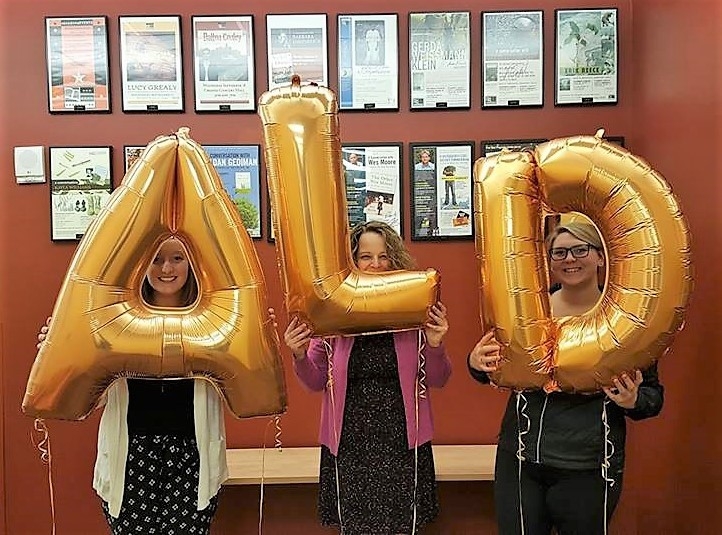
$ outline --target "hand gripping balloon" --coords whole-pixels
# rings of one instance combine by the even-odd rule
[[[213,382],[236,417],[276,414],[286,410],[286,394],[277,334],[267,312],[265,283],[254,247],[206,154],[184,128],[174,135],[157,138],[146,149],[141,159],[134,165],[79,244],[54,307],[52,324],[32,367],[23,404],[24,413],[40,418],[83,419],[94,409],[105,389],[118,377],[205,378]],[[141,298],[140,289],[147,269],[160,243],[172,236],[183,242],[198,280],[199,297],[193,305],[179,309],[152,307]]]
[[[290,86],[264,93],[260,99],[259,112],[263,123],[264,139],[276,245],[288,313],[310,323],[316,335],[352,334],[417,328],[425,323],[427,307],[437,301],[439,276],[434,270],[420,271],[396,271],[379,274],[362,273],[355,266],[350,251],[348,221],[341,159],[336,96],[329,89],[313,85],[300,86],[300,78],[295,76]]]
[[[476,245],[480,274],[482,323],[496,329],[496,337],[504,345],[502,366],[491,378],[496,384],[517,389],[543,388],[593,393],[622,372],[646,368],[667,351],[676,332],[682,328],[686,308],[693,285],[689,230],[678,205],[664,178],[641,159],[622,148],[601,139],[601,133],[596,137],[584,136],[556,139],[538,146],[533,153],[504,153],[475,162]],[[597,226],[605,242],[608,267],[606,288],[598,305],[582,316],[551,318],[546,270],[546,255],[542,233],[542,215],[544,211],[564,213],[574,211],[588,216]]]

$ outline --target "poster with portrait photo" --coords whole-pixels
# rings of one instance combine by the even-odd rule
[[[343,144],[342,149],[342,156],[349,226],[352,227],[360,223],[376,220],[386,222],[402,236],[402,217],[403,209],[401,179],[402,175],[401,164],[401,144],[370,144]]]
[[[92,17],[49,17],[45,18],[46,32],[46,53],[48,84],[48,104],[50,113],[87,112],[111,112],[109,88],[108,49],[108,26],[106,16]]]
[[[106,146],[98,147],[50,147],[50,197],[51,219],[51,240],[56,241],[68,240],[73,241],[80,240],[93,220],[106,205],[112,191],[111,164],[111,147]]]
[[[555,105],[617,104],[618,100],[618,12],[617,8],[594,9],[556,10],[555,47]]]
[[[511,152],[532,151],[541,143],[548,141],[547,139],[511,139],[507,140],[486,140],[481,142],[481,157],[485,158],[499,153],[505,150]]]
[[[398,109],[398,16],[394,14],[375,14],[371,15],[338,15],[338,54],[339,110],[351,110]]]
[[[482,12],[482,108],[509,107],[531,107],[543,105],[543,11],[510,11],[494,12]]]
[[[411,143],[411,186],[412,200],[411,204],[413,225],[412,240],[430,240],[473,239],[473,182],[472,171],[474,142],[453,142],[455,143]]]
[[[252,16],[193,16],[192,20],[195,110],[199,112],[214,112],[255,111],[255,87],[253,21]]]
[[[123,112],[143,112],[184,111],[180,16],[152,16],[148,17],[128,16],[119,16],[122,94]]]
[[[217,171],[225,190],[236,208],[245,227],[252,238],[261,238],[260,175],[260,145],[203,145]]]
[[[327,16],[323,14],[278,15],[268,14],[266,18],[267,36],[268,90],[290,84],[293,74],[299,75],[302,83],[313,82],[328,88]]]
[[[435,12],[433,13],[410,13],[409,18],[409,61],[411,109],[433,109],[470,108],[470,76],[471,72],[470,53],[470,12]]]

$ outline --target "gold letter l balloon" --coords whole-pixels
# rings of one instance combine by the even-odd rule
[[[277,252],[284,286],[286,305],[290,316],[298,316],[313,325],[314,335],[356,334],[385,330],[403,330],[421,326],[426,320],[426,309],[437,300],[439,277],[435,271],[398,271],[379,274],[364,273],[355,268],[350,251],[345,188],[342,178],[336,96],[329,89],[310,84],[302,87],[297,75],[290,86],[264,93],[260,100],[259,113],[262,119]]]
[[[146,149],[141,159],[133,166],[78,246],[57,300],[50,329],[32,367],[23,404],[24,413],[41,418],[82,419],[92,411],[105,389],[118,377],[207,378],[217,386],[234,416],[243,417],[281,413],[286,409],[286,392],[276,332],[268,316],[265,283],[254,247],[205,152],[182,128],[177,134],[156,139]],[[151,307],[142,300],[140,290],[146,271],[160,243],[172,235],[183,241],[199,285],[199,299],[190,307],[179,309]]]
[[[533,153],[503,153],[476,162],[474,170],[477,232],[476,245],[480,269],[482,321],[486,327],[495,327],[498,339],[504,346],[504,362],[493,378],[496,384],[517,389],[540,388],[592,392],[611,383],[612,377],[636,369],[645,369],[666,352],[676,332],[681,329],[693,283],[688,226],[665,179],[641,159],[597,136],[562,138],[539,145]],[[599,303],[585,315],[560,318],[551,317],[541,219],[544,210],[558,213],[577,212],[587,215],[598,227],[605,243],[608,272],[607,286]]]

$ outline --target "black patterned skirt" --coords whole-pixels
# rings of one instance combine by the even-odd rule
[[[195,439],[172,436],[130,436],[122,506],[118,519],[109,515],[108,504],[103,501],[102,506],[113,535],[138,534],[179,535],[207,535],[210,531],[210,525],[217,508],[218,497],[214,496],[207,507],[201,511],[197,511],[197,493],[199,474],[199,458]]]
[[[356,337],[349,362],[348,381],[341,439],[337,458],[323,445],[321,451],[319,506],[321,524],[343,526],[343,534],[386,534],[411,533],[415,510],[417,531],[438,515],[438,502],[431,442],[420,445],[416,451],[408,448],[404,403],[399,381],[397,361],[391,333]],[[337,467],[340,492],[341,523],[339,521],[336,481]]]

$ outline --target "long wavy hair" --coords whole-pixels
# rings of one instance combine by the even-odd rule
[[[410,270],[415,268],[415,263],[405,246],[400,236],[391,226],[384,222],[380,221],[367,221],[369,222],[359,224],[353,227],[350,232],[350,239],[352,255],[355,263],[357,263],[358,250],[360,238],[364,233],[371,232],[377,233],[384,238],[387,253],[391,270]]]

